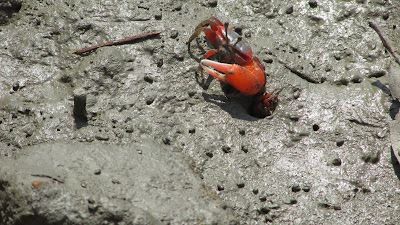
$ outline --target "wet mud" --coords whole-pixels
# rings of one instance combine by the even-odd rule
[[[371,21],[378,25],[397,53],[399,40],[399,1],[362,0],[352,1],[249,1],[131,1],[125,2],[103,1],[56,1],[8,0],[0,5],[0,224],[321,224],[397,224],[400,219],[399,205],[400,201],[398,151],[400,130],[397,119],[399,91],[396,84],[399,67],[383,45],[378,35],[369,25]],[[187,42],[197,24],[212,16],[216,16],[245,38],[267,69],[267,92],[280,88],[279,103],[271,116],[261,119],[248,114],[249,99],[206,74],[202,77],[196,76],[200,58],[210,47],[203,34],[193,41],[189,53]],[[76,50],[138,34],[161,31],[161,35],[117,46],[107,46],[81,55],[71,54]]]

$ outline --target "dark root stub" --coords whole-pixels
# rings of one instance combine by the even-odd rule
[[[252,103],[249,107],[248,112],[251,116],[262,119],[268,117],[272,115],[277,108],[278,104],[278,99],[276,98],[270,101],[269,102],[271,106],[269,107],[265,107],[263,103],[259,101],[256,101],[256,98],[255,98]]]

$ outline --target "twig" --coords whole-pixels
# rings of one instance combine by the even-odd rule
[[[396,62],[400,65],[400,61],[398,57],[396,56],[389,43],[384,37],[383,34],[377,25],[371,21],[370,20],[369,25],[370,27],[376,31],[376,32],[379,36],[381,40],[383,45],[387,50],[394,58]]]
[[[107,46],[119,45],[127,43],[140,39],[142,39],[150,37],[157,35],[161,33],[160,31],[156,31],[158,32],[145,33],[121,39],[114,41],[112,41],[96,45],[81,49],[74,52],[72,53],[75,54],[80,54],[88,52],[102,47]]]

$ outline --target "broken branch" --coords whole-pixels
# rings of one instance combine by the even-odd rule
[[[145,33],[121,39],[114,41],[112,41],[96,45],[81,49],[73,52],[73,54],[82,54],[102,47],[107,46],[119,45],[127,43],[140,39],[148,38],[159,34],[162,32],[158,31],[157,32]]]
[[[385,38],[383,35],[383,34],[377,25],[371,21],[370,20],[369,25],[370,27],[375,30],[378,35],[380,38],[383,45],[386,49],[394,58],[396,62],[400,65],[400,61],[397,56],[396,56],[389,43]]]

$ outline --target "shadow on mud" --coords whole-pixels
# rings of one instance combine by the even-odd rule
[[[394,153],[394,151],[392,147],[391,148],[391,160],[393,167],[394,172],[398,179],[400,180],[400,166],[399,162]]]

